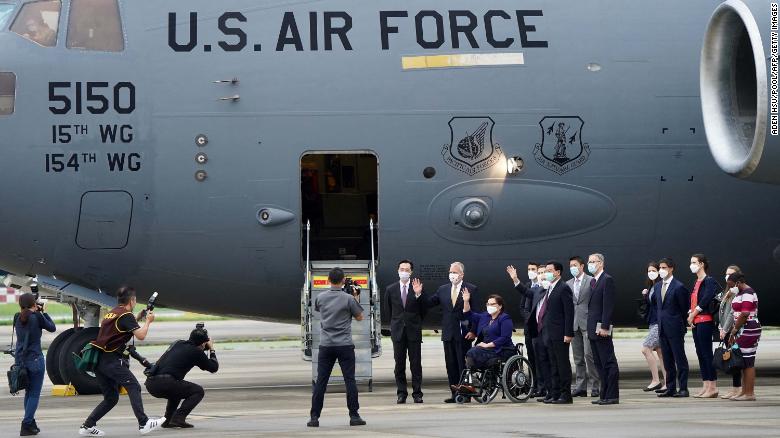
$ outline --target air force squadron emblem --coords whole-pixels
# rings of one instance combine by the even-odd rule
[[[581,141],[582,130],[584,123],[579,116],[561,116],[559,117],[545,117],[539,122],[542,132],[542,142],[535,145],[534,154],[536,161],[545,168],[561,175],[579,167],[588,160],[590,152],[589,145]]]
[[[450,166],[472,176],[493,166],[500,160],[502,153],[499,145],[493,142],[492,133],[495,122],[489,117],[453,117],[449,123],[451,137],[450,144],[443,147],[442,154],[446,163]]]

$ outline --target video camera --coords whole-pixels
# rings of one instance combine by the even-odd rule
[[[147,370],[153,366],[148,360],[137,352],[135,345],[130,345],[125,349],[128,355],[139,362]]]
[[[346,277],[344,281],[344,285],[342,289],[345,293],[349,293],[351,295],[355,297],[360,297],[361,288],[355,283],[351,277]]]
[[[137,318],[137,321],[141,321],[145,318],[147,313],[154,310],[155,306],[155,303],[158,296],[158,292],[154,292],[147,302],[147,307],[140,313],[139,314]]]

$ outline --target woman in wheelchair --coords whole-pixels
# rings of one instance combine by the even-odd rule
[[[518,352],[512,340],[513,324],[511,317],[503,311],[504,307],[504,299],[498,295],[489,295],[487,302],[487,312],[481,313],[472,313],[470,306],[470,294],[464,291],[463,295],[464,303],[464,315],[471,320],[472,334],[476,336],[478,344],[466,353],[466,370],[464,374],[477,370],[488,368],[500,362],[506,361]],[[453,386],[456,391],[467,394],[475,394],[479,392],[474,386],[466,383]]]

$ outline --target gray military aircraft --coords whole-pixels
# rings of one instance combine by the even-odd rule
[[[134,284],[145,298],[156,289],[163,305],[200,312],[303,323],[305,340],[311,327],[308,299],[329,267],[343,265],[370,292],[375,344],[380,323],[378,285],[396,281],[396,261],[410,257],[429,291],[446,281],[449,263],[458,259],[466,264],[466,278],[485,292],[504,293],[512,310],[518,301],[503,267],[601,252],[619,287],[618,323],[637,325],[636,302],[644,283],[646,262],[670,255],[678,261],[677,277],[691,286],[688,256],[701,251],[711,258],[716,279],[732,262],[741,265],[761,297],[761,321],[780,323],[776,285],[780,253],[777,120],[777,7],[766,0],[632,1],[419,1],[167,0],[0,0],[0,244],[0,268],[14,274],[9,281],[24,288],[36,275],[43,294],[71,304],[89,328],[98,325],[100,307],[116,303],[110,295],[121,283]],[[70,358],[95,332],[70,329],[55,340],[48,357],[51,380],[85,382],[73,369]]]

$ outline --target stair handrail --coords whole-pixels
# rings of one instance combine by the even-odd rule
[[[371,337],[376,339],[377,350],[376,355],[372,354],[372,356],[377,357],[381,354],[381,330],[377,330],[377,324],[381,324],[381,316],[379,290],[376,278],[376,263],[374,239],[374,235],[375,227],[373,217],[369,222],[370,230],[371,254],[370,272],[371,276],[371,296],[372,300],[373,319],[371,322]]]

